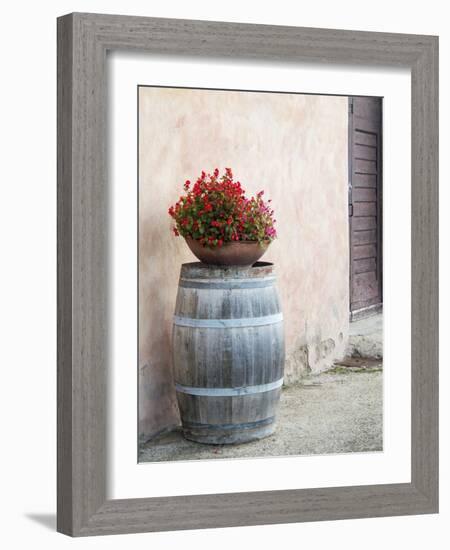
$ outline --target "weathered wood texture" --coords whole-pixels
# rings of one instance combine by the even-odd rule
[[[106,411],[106,397],[108,341],[108,249],[107,245],[108,189],[106,174],[106,140],[97,136],[106,134],[106,67],[104,63],[104,49],[94,36],[83,34],[83,22],[79,17],[72,15],[58,20],[58,291],[58,502],[57,529],[70,533],[79,532],[105,501],[107,488],[106,453],[107,446]],[[96,81],[96,93],[91,93],[91,85]]]
[[[249,268],[212,268],[200,263],[184,264],[181,269],[175,312],[172,343],[174,372],[183,431],[186,438],[204,443],[241,443],[270,435],[274,431],[276,410],[280,397],[285,355],[283,323],[273,264],[260,262]]]
[[[349,195],[350,202],[349,217],[350,247],[350,310],[352,319],[360,317],[364,311],[368,314],[374,310],[374,306],[382,307],[382,154],[382,98],[374,97],[350,97],[349,102]]]
[[[438,37],[428,36],[346,31],[77,13],[58,19],[58,531],[77,536],[148,531],[204,528],[396,515],[432,513],[438,510],[438,56]],[[131,499],[108,499],[106,447],[105,442],[108,426],[107,402],[108,344],[108,193],[106,164],[106,52],[123,48],[152,53],[288,61],[292,62],[351,63],[410,67],[412,77],[412,301],[412,477],[410,483],[345,487]]]

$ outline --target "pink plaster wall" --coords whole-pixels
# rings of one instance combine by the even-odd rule
[[[229,166],[248,192],[255,193],[262,189],[273,199],[279,237],[270,247],[263,259],[276,264],[285,321],[287,359],[286,366],[286,382],[297,382],[306,372],[323,370],[344,353],[348,334],[349,284],[348,280],[347,151],[347,97],[152,88],[140,88],[139,101],[139,228],[140,232],[139,253],[139,358],[139,424],[140,436],[144,438],[179,421],[171,371],[170,334],[180,263],[195,260],[181,238],[176,238],[170,233],[171,222],[166,209],[178,199],[185,179],[195,179],[203,169],[208,171]]]

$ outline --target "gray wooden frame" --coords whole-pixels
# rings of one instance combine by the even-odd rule
[[[431,513],[438,511],[438,37],[334,30],[76,13],[58,18],[58,483],[57,529],[72,536],[203,528]],[[118,500],[107,500],[106,411],[106,391],[108,356],[108,189],[106,153],[106,51],[124,49],[161,54],[226,57],[296,62],[300,61],[409,67],[412,72],[412,386],[411,404],[412,424],[412,483]]]

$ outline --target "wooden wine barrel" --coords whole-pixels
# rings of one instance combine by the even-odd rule
[[[284,340],[283,321],[273,264],[258,261],[254,266],[246,268],[232,267],[213,267],[200,263],[182,264],[173,325],[173,361],[177,395],[184,435],[187,439],[210,444],[239,443],[262,438],[274,432],[275,418],[283,381],[284,359]]]

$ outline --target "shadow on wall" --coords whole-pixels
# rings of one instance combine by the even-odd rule
[[[140,324],[139,328],[140,338],[139,395],[139,439],[141,443],[164,430],[180,425],[180,420],[174,385],[172,367],[171,344],[172,316],[175,303],[177,277],[170,285],[162,270],[159,275],[152,277],[151,285],[141,291],[139,303],[140,315]],[[151,316],[150,323],[145,321],[149,319],[149,311],[159,313],[159,323],[155,315]]]

